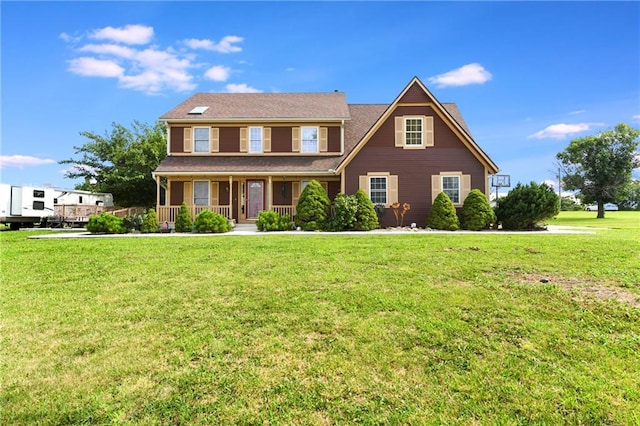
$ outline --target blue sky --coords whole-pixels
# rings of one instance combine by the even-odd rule
[[[73,147],[85,144],[81,131],[105,134],[114,122],[128,126],[135,120],[150,123],[194,93],[211,91],[316,92],[339,90],[345,92],[349,103],[391,103],[413,76],[418,76],[441,102],[456,102],[478,144],[488,153],[504,174],[510,174],[512,183],[553,180],[555,156],[574,138],[594,134],[623,122],[640,128],[640,2],[146,2],[22,2],[2,1],[1,6],[1,179],[2,183],[44,185],[72,188],[77,182],[63,177],[66,166],[57,162],[75,156]]]

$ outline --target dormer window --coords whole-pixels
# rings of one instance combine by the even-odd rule
[[[301,127],[301,153],[318,153],[318,127]]]

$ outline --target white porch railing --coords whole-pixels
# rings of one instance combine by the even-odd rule
[[[294,219],[296,207],[292,205],[273,205],[270,209],[278,213],[282,216],[287,215],[289,215],[289,218]]]
[[[188,207],[193,221],[201,211],[208,210],[220,214],[225,217],[230,218],[230,205],[221,206],[215,205],[209,206],[192,205]],[[164,222],[175,223],[175,221],[181,206],[158,206],[157,213],[159,222],[162,223]]]

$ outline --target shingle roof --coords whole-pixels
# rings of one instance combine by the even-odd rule
[[[265,119],[316,120],[323,119],[346,120],[350,118],[344,92],[330,92],[328,93],[196,93],[178,106],[161,116],[160,120],[228,120]],[[209,107],[201,114],[190,114],[193,108],[203,106]]]
[[[282,174],[303,172],[323,174],[332,173],[384,113],[390,104],[349,104],[347,113],[350,118],[345,124],[345,155],[318,156],[271,156],[267,155],[259,156],[249,156],[245,155],[233,156],[167,156],[160,164],[156,170],[157,173],[180,173],[184,172],[195,173],[199,172],[209,174],[250,173],[261,172],[265,173]],[[442,104],[452,117],[468,132],[468,129],[456,105],[452,103]]]

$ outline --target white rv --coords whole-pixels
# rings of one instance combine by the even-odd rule
[[[0,223],[6,224],[10,225],[11,229],[17,229],[21,227],[32,227],[37,223],[41,223],[54,214],[54,190],[51,188],[45,188],[26,186],[14,186],[7,184],[0,184]]]

